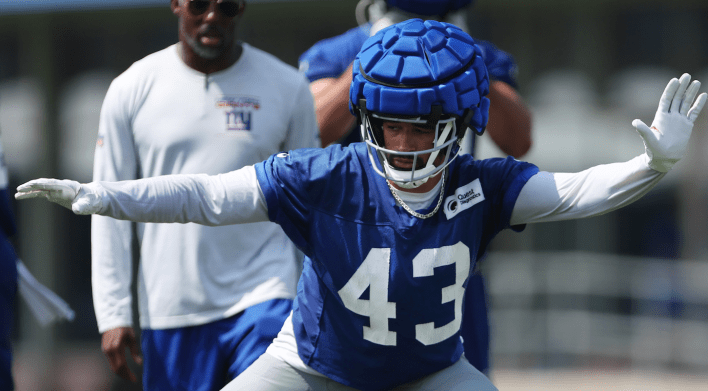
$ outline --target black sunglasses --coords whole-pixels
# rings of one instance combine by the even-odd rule
[[[242,8],[241,1],[224,1],[220,2],[204,0],[189,0],[188,4],[188,8],[191,14],[195,15],[200,15],[206,12],[209,8],[212,2],[216,2],[217,8],[221,14],[227,17],[234,17],[240,13]]]

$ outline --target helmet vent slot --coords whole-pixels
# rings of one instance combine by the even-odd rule
[[[432,66],[430,58],[428,51],[426,47],[420,38],[418,40],[421,46],[424,56],[425,60],[430,68]]]

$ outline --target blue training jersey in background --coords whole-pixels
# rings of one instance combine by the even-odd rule
[[[536,166],[510,158],[475,161],[468,155],[458,156],[447,169],[443,206],[433,217],[423,220],[412,216],[396,204],[384,179],[373,171],[364,143],[356,143],[346,147],[337,144],[324,149],[307,149],[278,154],[255,166],[259,183],[267,202],[270,219],[279,224],[306,256],[293,311],[293,324],[300,356],[307,365],[341,383],[364,390],[383,390],[417,379],[452,365],[461,357],[462,349],[459,332],[466,284],[476,262],[496,234],[509,226],[511,212],[522,187],[538,170]],[[432,205],[419,213],[429,213]]]

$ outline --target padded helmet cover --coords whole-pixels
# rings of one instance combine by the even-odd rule
[[[461,120],[460,131],[469,126],[480,134],[487,125],[489,102],[486,96],[489,92],[489,80],[480,49],[470,36],[454,25],[442,22],[411,19],[383,29],[366,41],[355,59],[350,94],[350,107],[353,114],[358,117],[364,112],[373,112],[396,116],[429,116],[433,110],[433,106],[441,106],[443,115],[455,117]]]

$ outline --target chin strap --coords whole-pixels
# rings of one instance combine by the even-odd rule
[[[419,180],[408,182],[401,182],[393,180],[392,181],[398,186],[405,189],[413,189],[417,188],[426,183],[429,178],[430,177],[426,177]],[[391,166],[386,166],[389,167]]]

